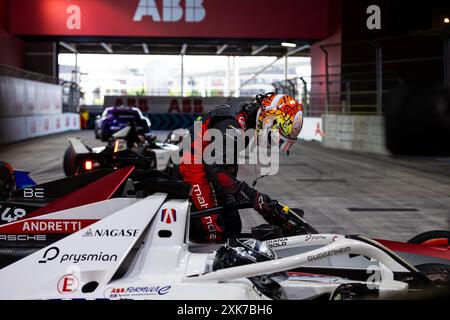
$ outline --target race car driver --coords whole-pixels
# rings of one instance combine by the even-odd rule
[[[257,95],[254,100],[235,99],[224,105],[218,106],[203,117],[200,133],[193,137],[191,141],[191,150],[187,156],[191,161],[181,161],[178,167],[179,173],[184,181],[192,186],[192,200],[196,210],[203,210],[218,206],[227,206],[245,201],[251,202],[255,210],[262,215],[267,222],[281,227],[285,234],[289,232],[292,226],[287,218],[282,206],[275,200],[251,187],[246,182],[237,180],[238,166],[237,161],[232,164],[220,164],[216,162],[209,164],[202,160],[194,161],[198,153],[194,152],[194,144],[200,142],[203,149],[209,144],[202,139],[206,131],[211,128],[218,129],[225,137],[227,129],[241,130],[243,132],[253,128],[258,136],[265,130],[279,130],[279,149],[288,154],[291,147],[296,141],[302,128],[303,120],[302,106],[291,96],[280,94],[269,93],[264,95]],[[219,214],[215,214],[197,219],[192,219],[190,229],[191,240],[201,242],[222,242],[240,233],[242,225],[239,214],[236,209]],[[224,158],[227,158],[227,148],[224,147]],[[195,131],[191,127],[191,137]],[[236,160],[236,153],[232,156]]]

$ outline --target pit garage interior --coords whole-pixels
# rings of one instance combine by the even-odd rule
[[[62,159],[70,137],[81,137],[88,145],[97,146],[105,143],[95,139],[92,129],[80,130],[80,110],[89,110],[91,123],[104,105],[80,106],[77,65],[73,82],[59,80],[58,54],[82,55],[86,54],[133,55],[178,55],[181,69],[184,57],[191,55],[246,57],[268,56],[285,67],[283,79],[272,84],[274,91],[293,95],[303,103],[305,115],[305,136],[294,147],[290,155],[281,159],[279,173],[259,180],[255,188],[286,204],[303,209],[309,222],[325,233],[361,234],[370,237],[405,241],[424,231],[450,228],[450,157],[394,157],[386,148],[384,133],[385,96],[400,85],[433,82],[449,85],[450,72],[448,6],[417,1],[287,0],[274,2],[266,0],[188,1],[164,1],[80,0],[0,0],[0,159],[28,172],[40,183],[64,177]],[[181,70],[180,91],[168,101],[177,100],[180,109],[173,111],[168,103],[152,110],[154,96],[114,95],[106,105],[122,104],[145,108],[159,138],[163,139],[171,128],[164,121],[174,122],[175,117],[184,124],[213,107],[212,103],[227,101],[225,96],[187,96]],[[290,57],[310,57],[311,75],[288,78]],[[19,92],[27,86],[32,86],[31,92],[44,90],[47,94],[31,102],[25,98],[11,98],[10,89]],[[375,3],[381,8],[381,29],[369,28],[367,8]],[[241,211],[245,230],[264,221],[255,212]],[[202,110],[181,107],[186,99],[201,99]],[[252,168],[243,167],[240,177],[250,183],[254,180]],[[237,97],[246,84],[241,82],[227,92]],[[270,62],[256,71],[249,79],[253,80],[270,67]]]

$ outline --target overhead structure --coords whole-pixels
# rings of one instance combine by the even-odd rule
[[[102,48],[106,50],[107,52],[111,54],[114,53],[114,52],[111,45],[106,44],[105,42],[101,42],[100,44]]]
[[[149,51],[148,46],[145,42],[144,44],[143,42],[142,47],[145,54],[149,54]]]
[[[78,53],[76,47],[74,46],[72,46],[66,43],[61,41],[60,43],[59,41],[59,45],[69,51],[73,53]]]
[[[59,53],[75,53],[73,49],[82,54],[104,54],[106,49],[107,53],[123,54],[144,54],[167,55],[213,55],[236,56],[285,56],[287,48],[282,46],[280,42],[271,40],[263,41],[243,41],[231,39],[210,40],[188,39],[152,39],[151,43],[133,42],[108,42],[108,44],[101,42],[82,42],[72,43],[63,45],[60,41]],[[309,56],[309,51],[303,47],[309,43],[304,41],[299,43],[298,47],[292,49],[288,48],[289,56]],[[217,44],[220,40],[221,45]]]
[[[187,50],[188,45],[187,45],[185,42],[182,46],[180,53],[181,55],[185,55]]]
[[[34,41],[51,40],[74,44],[78,53],[100,54],[109,53],[119,54],[192,55],[259,56],[284,56],[287,49],[280,44],[284,43],[299,46],[316,42],[326,38],[328,34],[327,24],[329,12],[329,0],[292,0],[280,1],[269,10],[254,10],[255,8],[268,6],[269,0],[189,1],[172,1],[170,6],[161,1],[85,0],[78,0],[74,3],[69,3],[65,0],[30,1],[26,0],[8,0],[9,15],[16,17],[8,22],[8,29],[13,36]],[[71,48],[61,45],[59,53],[74,53]],[[284,21],[290,21],[289,27],[272,17],[283,17]],[[254,21],[264,21],[263,25],[259,23],[247,23],[250,15]],[[51,23],[42,23],[42,21],[51,21]],[[232,24],[229,17],[233,17]],[[301,55],[308,55],[305,51]]]
[[[289,49],[287,53],[285,54],[288,56],[290,56],[295,55],[299,53],[307,50],[309,51],[310,47],[310,45],[304,45],[302,46],[301,46],[297,48],[290,50]]]
[[[216,53],[216,55],[220,55],[221,54],[225,51],[228,46],[229,45],[225,44],[223,45],[218,47]]]
[[[255,47],[251,53],[251,55],[256,55],[260,53],[269,47],[268,45],[261,45],[263,46]]]

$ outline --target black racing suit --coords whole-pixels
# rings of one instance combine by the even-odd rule
[[[200,164],[187,164],[182,162],[179,166],[179,172],[184,181],[193,186],[192,200],[197,210],[207,209],[212,207],[229,205],[246,201],[250,201],[255,209],[264,216],[271,214],[274,202],[267,196],[260,193],[246,183],[237,180],[238,169],[236,152],[233,156],[234,162],[230,164],[222,164],[215,162],[207,165],[204,161]],[[254,129],[256,125],[257,106],[248,100],[236,99],[225,105],[219,106],[205,115],[202,121],[202,130],[201,136],[195,137],[191,127],[192,149],[196,138],[201,140],[206,130],[213,128],[219,130],[224,137],[223,158],[226,159],[229,150],[226,146],[226,139],[227,130],[237,130],[242,133],[249,129]],[[192,219],[190,231],[191,240],[196,241],[222,242],[231,236],[237,236],[241,231],[242,223],[237,210],[225,211],[219,215],[214,215],[198,219]],[[203,150],[209,143],[202,142]],[[191,159],[194,160],[194,153],[191,148]]]

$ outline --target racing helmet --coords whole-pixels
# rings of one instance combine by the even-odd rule
[[[221,247],[217,252],[212,266],[214,271],[222,269],[234,267],[277,259],[279,258],[273,250],[261,241],[254,239],[249,239],[245,240],[239,239],[230,239],[227,244]],[[283,298],[283,292],[278,282],[288,279],[287,272],[278,272],[273,274],[250,277],[249,279],[258,289],[261,292],[267,296],[274,299],[279,299]]]
[[[271,131],[273,140],[274,133],[277,138],[274,140],[278,140],[280,150],[288,154],[292,146],[297,140],[297,138],[302,129],[303,123],[303,109],[301,104],[296,101],[293,97],[286,94],[268,93],[264,95],[257,95],[256,99],[259,105],[259,109],[256,118],[256,131],[257,139],[260,140],[263,134]]]

